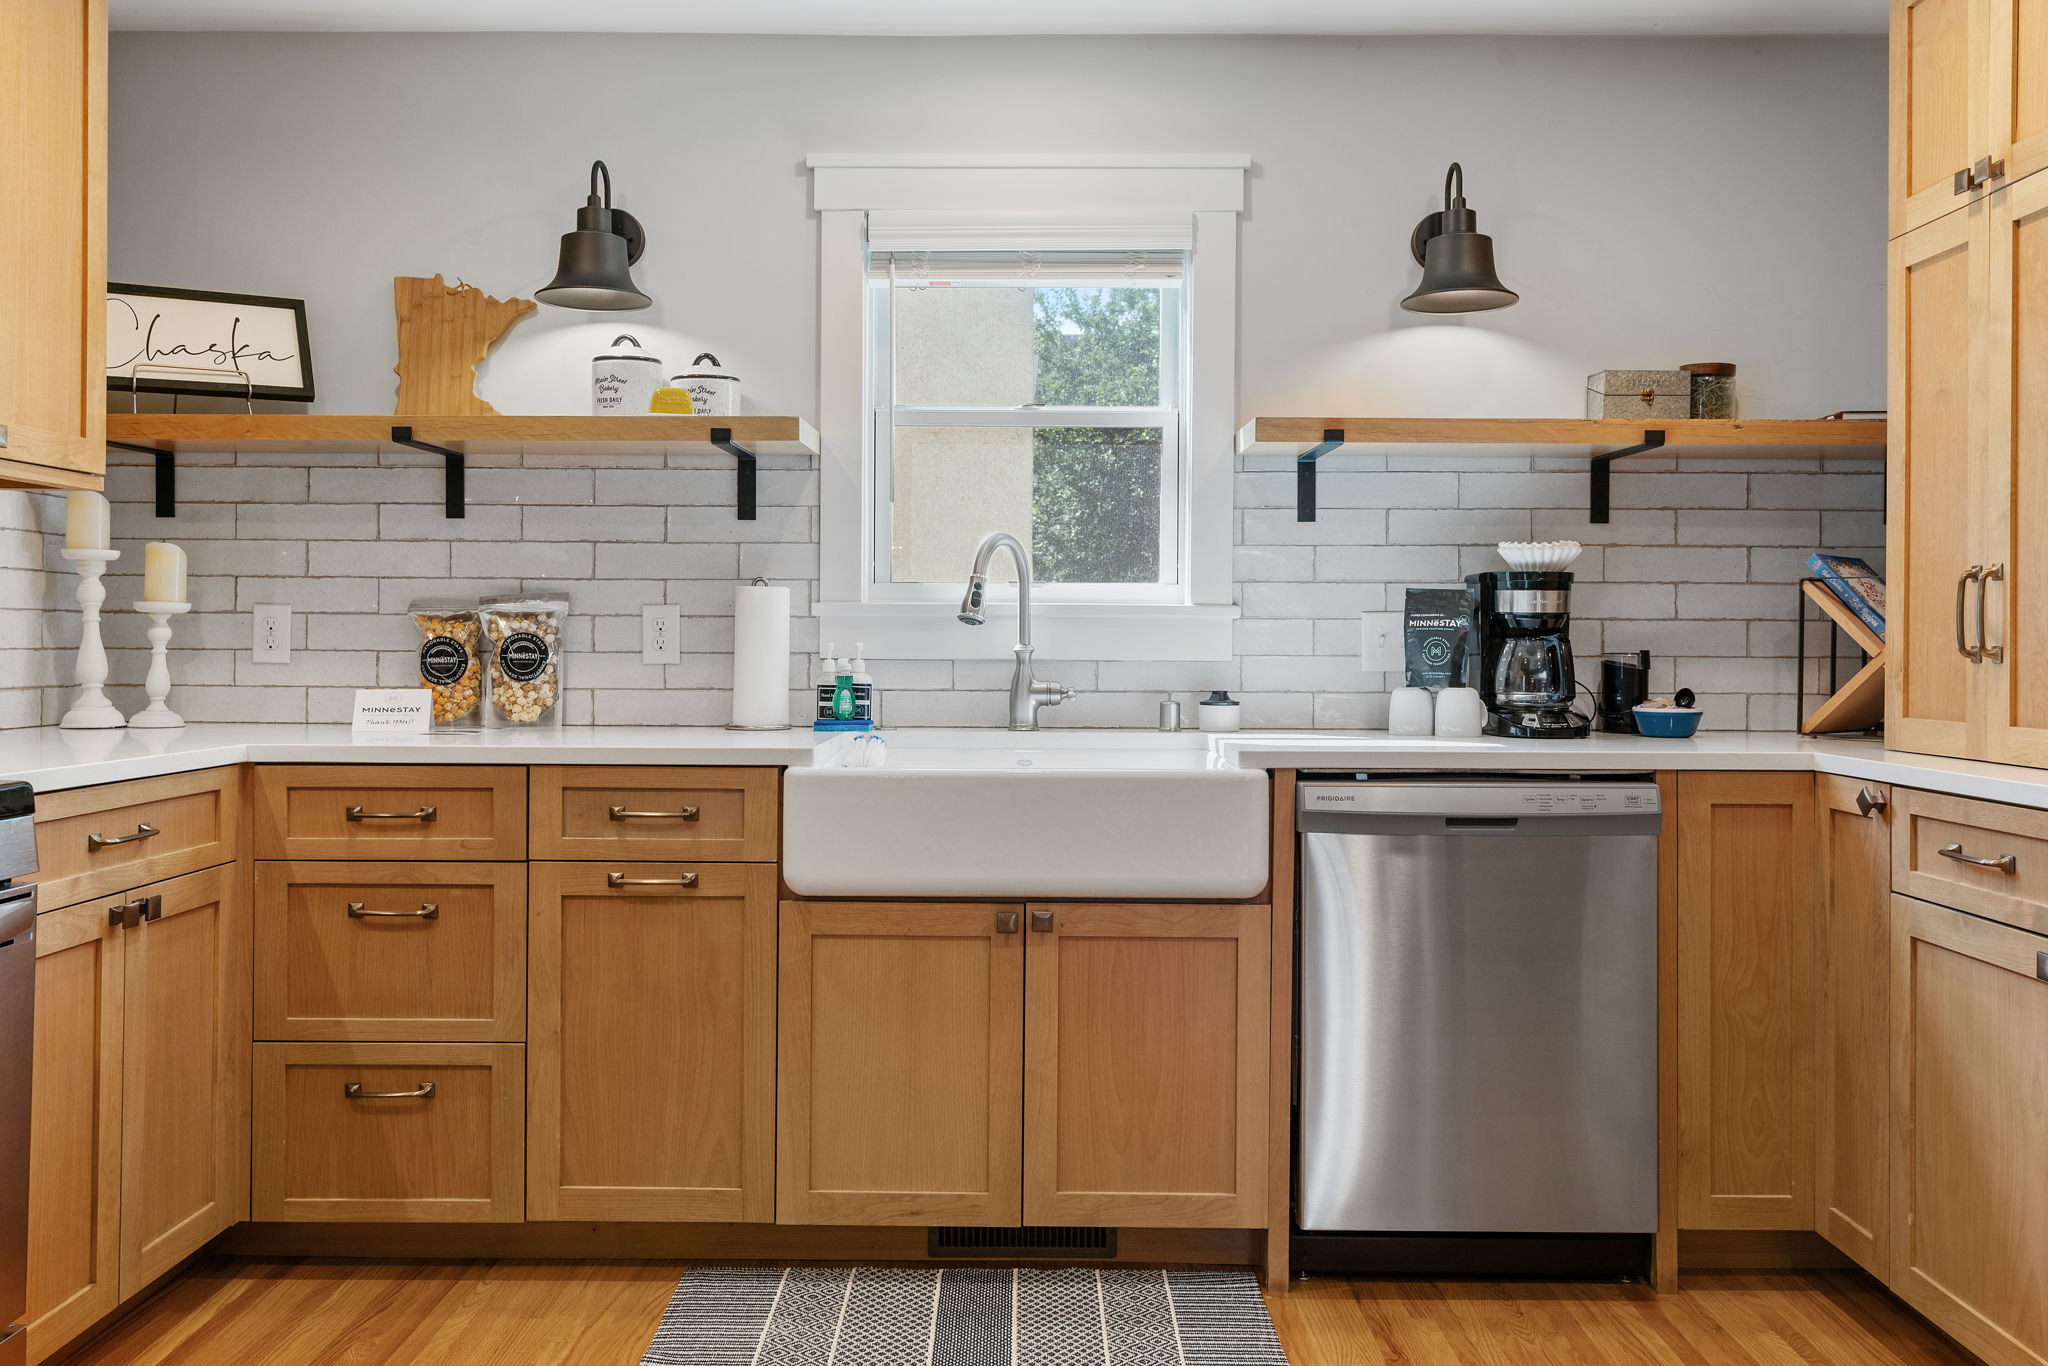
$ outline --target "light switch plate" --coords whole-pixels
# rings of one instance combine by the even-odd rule
[[[1362,638],[1361,667],[1365,672],[1404,673],[1406,665],[1403,634],[1405,623],[1404,614],[1399,612],[1361,613]]]
[[[252,606],[253,631],[252,648],[253,662],[282,664],[290,661],[291,609],[288,605],[258,604]]]
[[[680,622],[678,605],[648,605],[643,607],[643,664],[659,664],[679,662],[680,653],[679,636]]]

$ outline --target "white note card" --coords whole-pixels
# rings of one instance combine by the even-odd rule
[[[356,689],[351,733],[357,736],[379,738],[427,734],[431,725],[431,690],[422,688],[393,688],[389,689]]]

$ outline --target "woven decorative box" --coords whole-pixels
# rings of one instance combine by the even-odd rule
[[[1684,419],[1690,414],[1690,377],[1680,369],[1622,369],[1597,372],[1587,378],[1586,417],[1597,419]]]

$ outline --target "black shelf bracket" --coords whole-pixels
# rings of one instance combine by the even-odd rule
[[[392,426],[391,438],[394,443],[431,454],[440,454],[444,459],[445,490],[444,495],[444,516],[453,519],[466,518],[466,459],[463,452],[419,440],[414,437],[414,429],[409,426]]]
[[[1300,453],[1297,459],[1297,522],[1311,522],[1317,520],[1317,463],[1321,457],[1346,444],[1344,429],[1325,429],[1321,442]]]
[[[736,458],[737,465],[736,514],[737,520],[749,521],[757,519],[757,459],[754,453],[734,444],[731,428],[712,428],[709,433],[710,443]]]
[[[1596,455],[1592,459],[1590,473],[1589,521],[1596,524],[1607,524],[1610,520],[1610,489],[1611,467],[1616,461],[1662,447],[1665,443],[1666,433],[1662,430],[1645,430],[1642,443]]]
[[[152,455],[155,463],[154,515],[159,518],[172,518],[176,517],[176,467],[174,450],[126,442],[107,440],[104,444],[109,448]]]

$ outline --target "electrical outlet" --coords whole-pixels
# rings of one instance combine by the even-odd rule
[[[1405,615],[1399,612],[1361,613],[1362,636],[1361,667],[1365,672],[1402,673],[1406,668],[1404,639]]]
[[[291,608],[287,605],[269,605],[259,604],[252,607],[253,629],[252,653],[254,662],[283,664],[290,661]]]
[[[647,664],[679,663],[680,652],[679,633],[680,626],[679,607],[674,605],[648,605],[643,607],[642,659]]]

